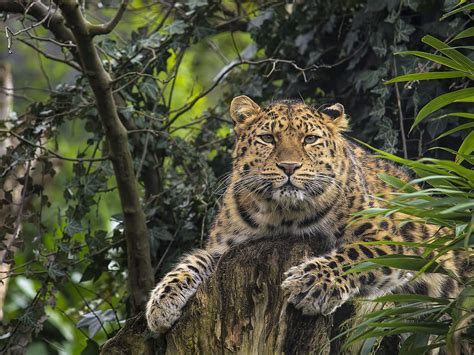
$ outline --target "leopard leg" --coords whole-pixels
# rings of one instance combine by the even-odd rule
[[[194,295],[199,285],[207,279],[215,269],[218,255],[213,253],[212,256],[207,250],[197,250],[192,253],[182,258],[175,268],[170,272],[159,282],[151,293],[146,309],[146,317],[149,328],[153,331],[159,333],[164,333],[172,326],[181,315],[182,309],[186,304],[190,297]]]
[[[393,254],[415,255],[420,254],[416,249],[401,245],[365,245],[352,242],[328,254],[311,259],[300,265],[293,267],[285,274],[286,278],[282,284],[283,288],[289,291],[289,301],[306,314],[330,314],[348,300],[356,296],[362,296],[366,298],[373,298],[398,288],[408,283],[412,278],[414,273],[406,270],[383,267],[356,273],[344,274],[347,270],[356,263],[372,258]],[[379,219],[375,218],[368,222],[355,224],[349,232],[353,241],[412,241],[419,241],[427,238],[430,234],[422,228],[428,228],[422,225],[417,226],[413,223],[397,228],[393,221],[383,218]],[[449,293],[454,294],[457,289],[450,278],[441,277],[439,282],[449,287]],[[438,274],[425,274],[422,279],[429,278],[439,278]],[[450,255],[444,260],[439,261],[444,265],[449,261]],[[453,270],[452,265],[447,266]]]

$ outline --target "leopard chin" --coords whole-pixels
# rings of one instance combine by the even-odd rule
[[[272,198],[275,202],[284,206],[287,205],[291,206],[302,205],[307,199],[307,194],[303,191],[293,185],[285,185],[273,191]]]

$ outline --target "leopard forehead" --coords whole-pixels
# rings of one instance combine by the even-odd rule
[[[309,133],[317,133],[325,137],[329,137],[331,133],[330,123],[314,108],[301,102],[291,101],[278,101],[264,107],[261,111],[254,127],[251,133],[258,133],[262,131],[281,135],[300,136]]]

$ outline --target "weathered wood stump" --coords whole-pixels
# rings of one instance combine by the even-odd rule
[[[337,354],[341,343],[328,341],[337,334],[337,328],[341,319],[349,316],[350,310],[346,308],[329,317],[317,316],[304,316],[291,305],[286,302],[286,296],[280,286],[285,270],[302,262],[305,257],[321,254],[324,250],[324,246],[318,238],[306,239],[281,238],[269,240],[261,240],[237,246],[224,255],[221,259],[214,275],[200,287],[196,295],[185,308],[182,317],[155,349],[155,353],[178,354],[306,354],[312,353],[325,354]],[[117,351],[112,352],[112,347],[104,346],[102,354],[114,354],[139,353],[125,349],[128,342],[116,341]],[[123,332],[128,340],[131,332]],[[138,352],[145,352],[143,345]],[[136,334],[143,339],[143,334]]]

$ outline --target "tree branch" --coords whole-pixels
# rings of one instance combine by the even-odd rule
[[[67,44],[74,44],[74,37],[69,29],[65,25],[64,18],[58,13],[54,12],[50,12],[48,7],[38,0],[31,4],[30,1],[24,0],[17,1],[13,0],[4,0],[0,2],[0,10],[9,13],[13,13],[24,14],[28,8],[28,14],[38,21],[47,18],[48,20],[41,24],[51,31],[58,41]],[[73,48],[71,52],[74,52]]]
[[[110,21],[105,24],[98,25],[92,24],[88,24],[91,36],[99,35],[102,35],[107,34],[113,31],[116,26],[117,26],[126,10],[129,2],[129,0],[122,0],[122,2],[116,14]]]
[[[51,60],[65,64],[78,71],[82,70],[80,66],[71,61],[66,60],[58,57],[53,56],[45,52],[41,49],[38,47],[27,41],[22,39],[18,39],[20,42],[28,46],[33,49],[46,58]]]
[[[115,174],[124,217],[124,233],[127,244],[128,268],[128,284],[130,295],[131,310],[134,314],[144,309],[148,297],[148,293],[154,285],[154,279],[151,264],[149,241],[144,212],[140,204],[138,188],[128,142],[127,131],[120,120],[117,111],[117,106],[113,96],[111,78],[104,68],[97,51],[89,25],[83,16],[79,4],[76,0],[54,0],[61,10],[67,25],[72,31],[83,70],[88,79],[95,97],[97,110],[104,129],[105,135],[109,146],[110,158]]]
[[[28,140],[21,136],[11,130],[5,129],[0,129],[0,132],[9,134],[13,136],[19,140],[31,146],[42,150],[47,152],[55,157],[55,158],[67,161],[80,162],[91,161],[89,162],[104,161],[109,159],[109,157],[108,156],[99,158],[72,158],[66,157],[62,155],[43,146],[37,144]]]
[[[268,78],[276,70],[276,65],[280,63],[287,64],[292,66],[301,73],[306,83],[308,81],[305,72],[309,70],[314,70],[318,69],[318,65],[312,65],[306,68],[299,67],[294,61],[281,59],[268,58],[256,61],[242,60],[233,61],[222,70],[220,72],[214,80],[213,84],[199,94],[193,99],[182,107],[178,109],[168,112],[171,113],[176,113],[164,127],[169,127],[183,114],[189,110],[201,99],[215,89],[220,82],[235,68],[242,65],[252,65],[273,64],[268,74],[263,75]]]

